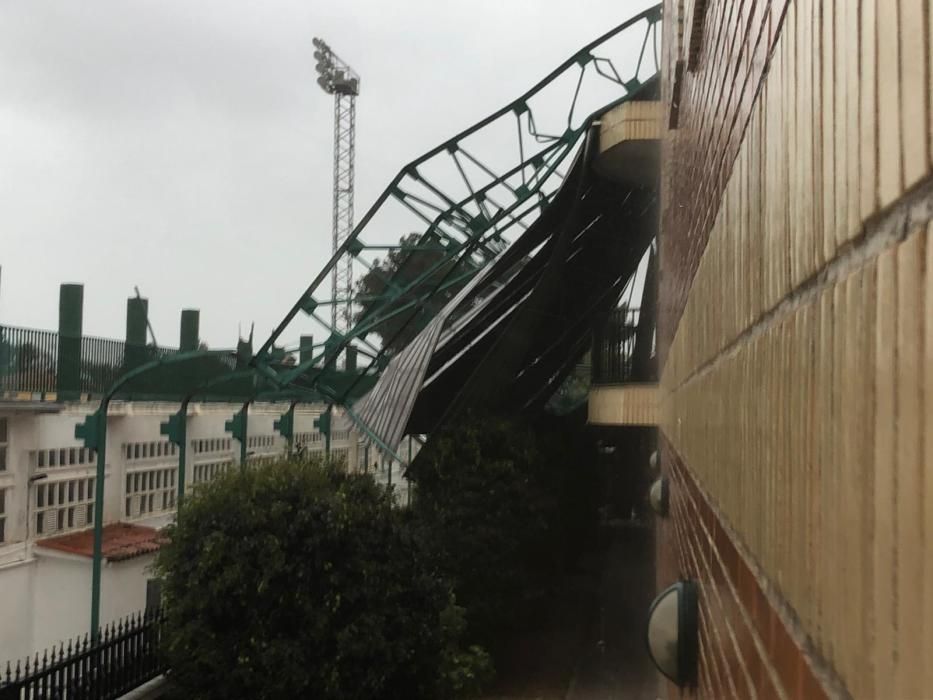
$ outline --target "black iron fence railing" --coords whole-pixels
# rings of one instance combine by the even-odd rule
[[[134,357],[127,357],[127,347],[124,341],[85,336],[80,338],[65,338],[56,332],[0,325],[0,392],[23,392],[37,394],[53,393],[102,395],[130,367],[129,363],[136,363],[173,353],[177,350],[150,346],[134,348]]]
[[[92,642],[86,637],[76,639],[44,653],[14,664],[7,662],[5,672],[0,668],[0,700],[107,700],[121,696],[164,673],[166,669],[160,650],[161,630],[163,618],[160,610],[151,610],[111,624],[102,630],[98,641]]]
[[[612,384],[656,381],[656,373],[653,368],[652,346],[654,338],[653,324],[644,323],[646,320],[640,309],[623,307],[614,310],[607,315],[604,322],[594,330],[591,356],[591,378],[593,384]]]

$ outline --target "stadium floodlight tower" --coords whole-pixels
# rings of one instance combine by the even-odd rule
[[[321,38],[313,38],[316,69],[319,74],[317,82],[326,93],[334,95],[333,205],[333,253],[337,251],[353,230],[354,216],[355,100],[359,93],[359,77],[347,63],[340,59]],[[346,333],[352,324],[352,256],[346,256],[345,260],[339,262],[332,271],[331,320],[332,332]]]

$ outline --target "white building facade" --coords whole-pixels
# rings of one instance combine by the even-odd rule
[[[87,632],[90,620],[91,560],[86,551],[61,546],[67,535],[93,528],[96,469],[96,455],[75,438],[75,426],[98,406],[88,402],[0,401],[0,663],[29,655]],[[154,557],[153,548],[121,549],[121,555],[107,558],[108,538],[118,528],[106,527],[117,522],[131,525],[126,530],[156,532],[174,519],[179,477],[178,448],[160,434],[160,425],[178,410],[176,404],[113,402],[108,414],[104,499],[105,555],[101,586],[101,622],[105,623],[143,611],[159,591],[149,570]],[[231,404],[191,404],[188,409],[185,493],[189,493],[239,464],[240,445],[225,430],[225,423],[242,406]],[[272,426],[288,406],[258,403],[249,406],[247,462],[259,466],[286,453],[286,441]],[[344,460],[350,470],[385,461],[366,450],[359,435],[337,416],[331,436],[331,457]],[[295,407],[294,444],[322,454],[326,444],[313,422],[326,406],[301,404]],[[384,482],[385,467],[376,477]]]

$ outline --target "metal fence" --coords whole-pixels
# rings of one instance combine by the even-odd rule
[[[103,629],[98,642],[91,642],[87,636],[70,641],[56,649],[15,664],[7,663],[5,672],[0,671],[0,700],[106,700],[119,697],[164,673],[166,669],[160,650],[161,631],[163,618],[161,610],[151,610],[111,624]]]
[[[73,367],[72,374],[77,374],[68,387],[83,394],[102,395],[127,369],[126,345],[124,341],[85,336],[81,338],[79,343],[75,340],[63,344],[57,332],[22,328],[0,325],[0,392],[50,393],[62,391],[59,373],[62,367]],[[174,348],[141,347],[137,362],[178,352]],[[80,352],[80,358],[67,358],[63,364],[59,355],[64,346],[66,354]]]
[[[81,346],[80,379],[83,393],[102,394],[113,384],[123,371],[125,359],[125,343],[121,341],[92,337],[82,337]]]
[[[591,360],[592,382],[596,384],[610,384],[634,381],[633,372],[633,363],[637,334],[637,329],[640,316],[639,310],[622,307],[611,312],[603,323],[594,332]]]
[[[0,391],[18,391],[39,393],[56,391],[58,347],[58,334],[54,332],[5,326],[0,326]]]

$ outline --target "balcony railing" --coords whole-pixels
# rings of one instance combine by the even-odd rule
[[[654,331],[653,324],[649,324],[639,308],[623,308],[613,310],[594,332],[591,358],[592,384],[599,385],[656,381],[656,372],[652,346],[654,339]]]

